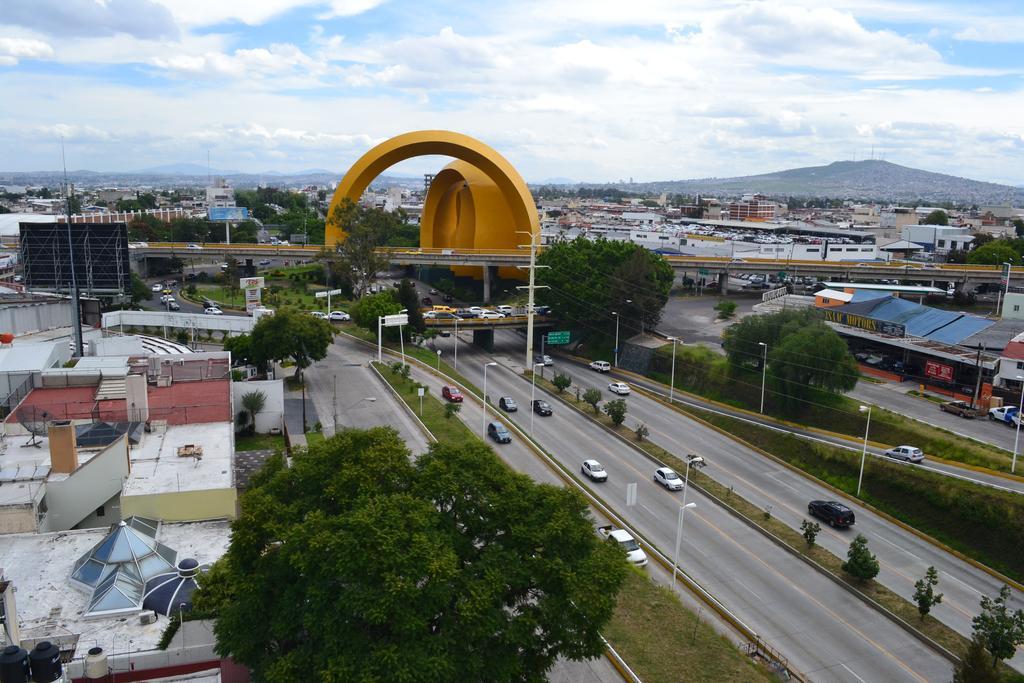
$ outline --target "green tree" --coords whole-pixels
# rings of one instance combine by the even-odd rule
[[[242,395],[242,406],[249,416],[248,431],[255,431],[256,419],[257,414],[263,411],[266,403],[266,394],[261,391],[251,391]]]
[[[861,581],[867,581],[874,578],[879,573],[879,564],[876,557],[869,551],[867,538],[862,534],[858,534],[850,544],[847,556],[847,561],[842,565],[842,569],[853,577]]]
[[[1016,265],[1020,263],[1020,254],[1012,245],[1008,240],[995,240],[972,249],[967,256],[967,262],[973,264],[978,264],[999,265],[1006,262]]]
[[[397,314],[403,307],[389,290],[375,295],[366,296],[360,299],[350,307],[349,312],[354,322],[359,326],[377,333],[378,318],[382,316]],[[385,328],[386,333],[397,328]],[[394,335],[397,339],[397,330]]]
[[[572,384],[572,380],[569,375],[558,373],[553,377],[552,382],[558,391],[558,393],[562,393],[566,389]]]
[[[943,594],[934,592],[934,588],[938,585],[938,577],[937,572],[934,566],[930,566],[927,570],[925,576],[921,579],[915,582],[915,590],[913,598],[917,605],[922,621],[930,611],[932,607],[942,602]]]
[[[549,266],[536,272],[538,284],[549,287],[538,292],[538,304],[551,305],[556,315],[568,322],[601,328],[610,333],[616,325],[612,311],[620,313],[622,330],[629,336],[658,323],[674,277],[672,269],[661,255],[629,242],[580,237],[570,242],[560,242],[545,248],[537,259],[539,264]]]
[[[940,209],[936,209],[929,213],[924,219],[923,224],[928,225],[940,225],[944,226],[948,225],[948,216],[946,212]]]
[[[817,536],[821,529],[820,524],[804,519],[800,526],[802,534],[807,544],[808,548],[812,548],[815,544]]]
[[[422,333],[427,329],[420,308],[420,302],[414,285],[409,279],[402,279],[398,291],[398,300],[403,309],[407,310],[410,328],[417,333]]]
[[[461,404],[448,402],[445,405],[445,418],[450,419],[461,410]]]
[[[954,668],[953,683],[1002,683],[1003,679],[996,665],[986,650],[983,639],[979,636],[974,635],[964,654]]]
[[[991,655],[994,665],[1000,660],[1006,660],[1013,656],[1018,646],[1024,643],[1024,609],[1011,612],[1007,604],[1011,594],[1010,586],[1004,585],[995,599],[983,595],[980,602],[981,613],[972,620],[975,637],[980,638]]]
[[[724,330],[722,345],[732,368],[754,368],[760,371],[763,357],[763,349],[759,343],[766,343],[770,349],[778,345],[782,337],[796,330],[820,321],[818,314],[812,309],[805,308],[785,310],[776,313],[752,315],[747,316]]]
[[[768,370],[778,398],[787,411],[796,412],[803,408],[813,388],[821,389],[830,392],[844,392],[855,388],[859,375],[859,370],[846,342],[832,329],[819,320],[805,327],[788,331],[778,344],[768,352]]]
[[[718,313],[718,317],[722,319],[730,319],[735,313],[737,305],[734,301],[722,300],[714,307]]]
[[[130,299],[133,306],[137,306],[142,300],[152,300],[152,293],[151,289],[136,273],[131,272],[131,282]]]
[[[583,395],[583,400],[591,406],[596,415],[599,411],[598,404],[602,397],[601,390],[594,388],[588,388]]]
[[[376,281],[378,272],[386,269],[388,265],[387,259],[376,252],[377,248],[386,245],[398,229],[401,217],[375,209],[369,209],[345,200],[335,208],[331,218],[331,223],[340,227],[346,234],[343,242],[337,246],[337,253],[343,268],[347,268],[353,275],[355,296],[360,297]]]
[[[293,308],[286,307],[276,311],[274,315],[262,317],[256,324],[251,333],[251,355],[259,361],[279,361],[289,358],[295,362],[300,379],[304,370],[313,362],[323,359],[333,338],[333,329],[330,323]]]
[[[615,427],[619,427],[624,421],[627,411],[626,401],[620,398],[606,402],[603,407],[603,411],[608,415]]]
[[[558,657],[575,660],[600,656],[605,646],[600,631],[614,613],[616,593],[629,570],[619,552],[595,536],[585,500],[576,492],[535,482],[506,468],[485,444],[433,445],[428,453],[414,460],[394,429],[349,430],[310,448],[288,468],[281,457],[271,458],[242,498],[229,549],[207,574],[195,598],[195,611],[214,615],[217,652],[251,668],[254,680],[397,681],[475,680],[542,680]]]

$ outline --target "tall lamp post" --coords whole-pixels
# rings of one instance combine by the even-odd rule
[[[459,319],[457,316],[455,319],[455,325],[454,348],[454,369],[457,370],[457,353],[459,340],[458,333],[458,325]]]
[[[492,361],[484,364],[484,375],[482,407],[483,407],[482,416],[481,439],[485,438],[486,430],[487,404],[487,371],[489,367],[498,365],[497,363]]]
[[[402,359],[402,364],[405,365],[407,364],[406,359],[404,352],[404,340],[402,332],[402,326],[400,323],[399,328],[400,344]],[[409,310],[403,309],[398,313],[403,314],[407,314]]]
[[[619,342],[619,322],[620,320],[618,312],[612,312],[612,315],[615,316],[615,336],[614,359],[614,364],[617,369],[618,366]]]
[[[768,346],[765,342],[758,342],[759,346],[763,347],[762,372],[762,383],[760,403],[760,413],[763,414],[764,412],[765,384],[766,386],[766,362]]]
[[[1010,280],[1012,265],[1010,262],[1002,262],[1006,267],[1006,278],[1004,284],[1004,290],[1002,302],[1000,306],[1000,316],[1001,318],[1005,308],[1006,296],[1008,295],[1008,291]]]
[[[436,350],[437,362],[437,370],[439,373],[439,368],[440,360],[442,352],[440,348]]]
[[[1015,466],[1017,457],[1021,423],[1022,415],[1021,408],[1024,408],[1024,376],[1019,375],[1015,378],[1021,383],[1021,397],[1018,406],[1018,411],[1015,418],[1017,423],[1012,462],[1011,467],[1011,473],[1015,473]]]
[[[686,468],[684,476],[684,483],[682,503],[679,511],[673,568],[673,588],[675,584],[678,565],[678,552],[681,539],[683,522],[686,509],[691,509],[696,507],[695,503],[686,504],[686,496],[688,488],[688,479],[690,467],[693,466],[699,468],[705,465],[704,459],[700,456],[689,454],[687,458]]]
[[[534,408],[536,381],[537,367],[543,368],[544,367],[543,363],[535,363],[533,366],[532,379],[531,398],[530,407],[531,411],[530,418],[530,433],[532,437],[533,431],[535,410]]]
[[[867,412],[867,419],[862,449],[862,456],[859,475],[858,479],[857,496],[860,496],[862,482],[866,456],[866,450],[868,439],[868,433],[870,426],[871,413],[872,405],[859,405],[859,412]]]
[[[675,337],[667,337],[672,343],[671,381],[670,384],[670,405],[674,400],[674,378],[676,355],[676,345],[679,340]]]

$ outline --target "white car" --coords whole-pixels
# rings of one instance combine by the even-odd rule
[[[202,248],[199,244],[190,243],[186,245],[186,249],[189,250],[201,250]]]
[[[332,311],[327,318],[331,321],[338,321],[343,322],[351,320],[351,316],[347,313],[343,311]]]
[[[512,315],[514,310],[512,306],[506,305],[499,305],[495,307],[497,311],[506,315]]]
[[[581,473],[585,475],[594,481],[601,482],[607,481],[608,476],[606,471],[598,460],[588,459],[583,462],[581,466]]]
[[[327,314],[319,311],[313,311],[309,314],[316,318],[323,320],[327,320],[328,318]]]
[[[546,367],[553,366],[553,359],[548,355],[544,354],[535,356],[535,364],[541,364]]]
[[[636,540],[626,531],[622,529],[615,529],[610,525],[598,527],[598,532],[601,537],[618,546],[626,553],[627,560],[634,565],[642,567],[648,565],[648,558]]]
[[[159,292],[162,291],[163,287],[163,283],[156,283],[151,287],[151,291],[155,292]]]
[[[437,311],[429,310],[431,311],[426,311],[421,314],[424,319],[437,319]]]
[[[205,314],[212,315],[222,315],[223,313],[220,308],[214,307],[207,307],[204,311]]]
[[[630,389],[629,385],[623,382],[613,382],[608,385],[608,390],[612,392],[621,396],[628,396],[630,393]]]
[[[160,297],[161,304],[162,303],[167,304],[167,303],[176,301],[175,300],[175,299],[172,295],[166,294]]]
[[[479,317],[483,313],[487,310],[478,306],[472,306],[466,309],[466,310],[471,313]]]
[[[886,450],[884,454],[888,457],[914,463],[921,463],[924,459],[924,455],[921,449],[912,446],[905,445]]]
[[[479,319],[501,319],[505,317],[504,314],[488,310],[486,310],[481,313],[477,314]]]
[[[606,373],[610,372],[611,366],[609,362],[605,361],[592,361],[589,365],[590,368],[599,372]]]
[[[660,484],[670,491],[682,490],[684,485],[683,479],[679,477],[677,473],[670,468],[665,467],[656,469],[653,478],[656,483]]]

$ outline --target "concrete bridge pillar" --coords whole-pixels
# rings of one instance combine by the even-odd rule
[[[483,266],[483,302],[488,304],[491,300],[491,266]]]
[[[718,275],[719,293],[722,295],[727,295],[729,292],[729,275],[728,271],[724,271]]]

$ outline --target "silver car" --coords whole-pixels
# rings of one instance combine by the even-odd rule
[[[904,445],[886,450],[884,454],[888,457],[895,459],[913,463],[921,463],[924,459],[924,455],[921,449],[912,446]]]
[[[660,484],[670,491],[682,490],[684,485],[684,480],[678,476],[676,472],[670,468],[664,467],[656,470],[653,478],[656,483]]]

